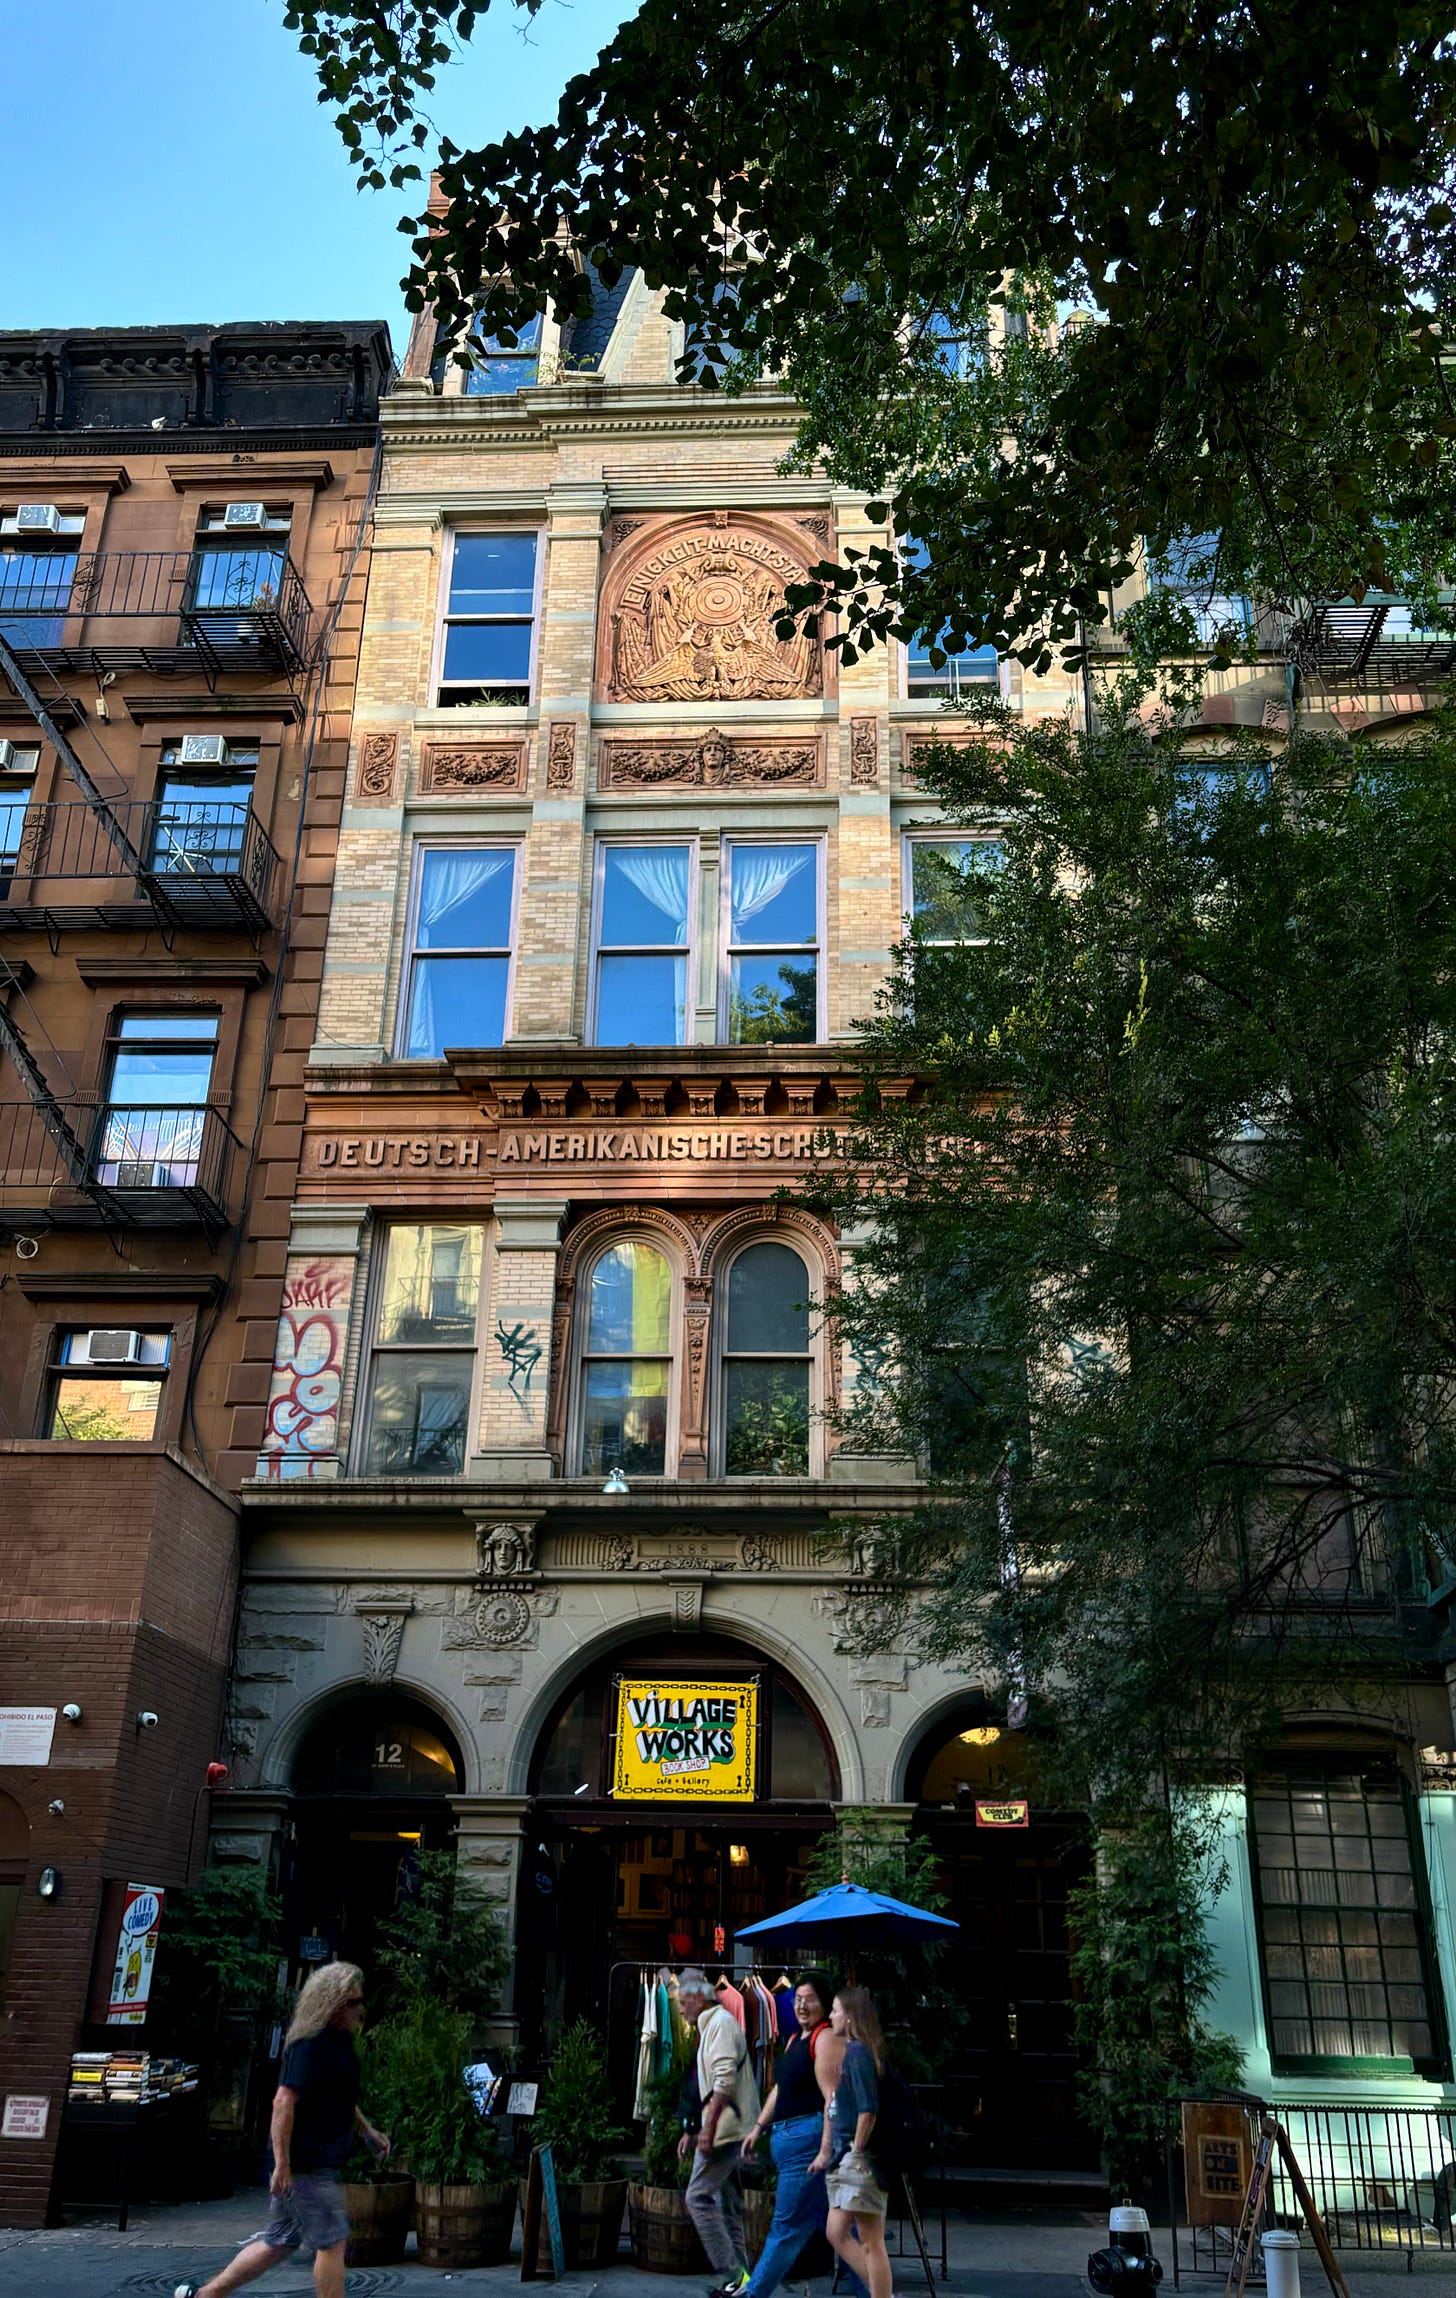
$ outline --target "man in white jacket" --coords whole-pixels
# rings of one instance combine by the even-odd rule
[[[686,2133],[680,2143],[679,2154],[697,2149],[684,2203],[718,2279],[714,2290],[731,2295],[746,2286],[748,2276],[738,2164],[741,2141],[758,2116],[760,2103],[744,2033],[730,2012],[718,2002],[703,1970],[689,1967],[679,1978],[679,2003],[686,2018],[698,2027],[697,2075],[703,2122],[695,2139]]]

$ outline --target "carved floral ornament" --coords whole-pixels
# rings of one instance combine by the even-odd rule
[[[721,513],[718,520],[656,527],[618,553],[603,599],[603,678],[610,701],[621,702],[784,700],[816,697],[823,692],[824,664],[817,634],[800,630],[789,640],[779,639],[774,628],[787,586],[805,579],[810,549],[803,534],[746,518],[731,522]]]
[[[430,743],[424,748],[420,777],[421,794],[488,789],[520,790],[525,784],[526,744],[521,740],[469,745]]]
[[[783,784],[814,785],[822,781],[822,745],[818,737],[745,741],[730,739],[715,726],[700,741],[602,741],[597,782],[602,789],[670,783],[711,788]]]

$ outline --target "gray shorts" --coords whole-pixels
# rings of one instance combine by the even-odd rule
[[[293,2250],[305,2244],[315,2251],[331,2248],[348,2239],[349,2225],[339,2174],[330,2170],[295,2175],[290,2189],[272,2198],[269,2220],[260,2238],[273,2248]]]
[[[846,2151],[838,2165],[830,2168],[826,2177],[827,2200],[830,2208],[852,2213],[857,2217],[883,2218],[887,2215],[888,2197],[876,2179],[871,2163],[865,2155],[852,2148]]]

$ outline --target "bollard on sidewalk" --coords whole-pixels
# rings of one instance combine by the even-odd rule
[[[1265,2233],[1262,2238],[1268,2298],[1300,2298],[1299,2236],[1295,2232],[1277,2229]]]

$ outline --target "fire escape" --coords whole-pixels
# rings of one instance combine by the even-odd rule
[[[0,835],[0,936],[45,933],[54,953],[67,927],[158,927],[169,950],[178,930],[244,931],[256,942],[272,923],[279,857],[250,805],[118,799],[103,791],[81,757],[72,731],[88,722],[61,682],[65,675],[200,675],[212,692],[221,673],[293,679],[308,668],[311,610],[300,576],[283,544],[270,538],[258,547],[229,551],[78,554],[59,548],[22,553],[0,580],[0,675],[53,750],[78,797],[11,807]],[[240,1145],[219,1111],[209,1106],[125,1108],[54,1087],[13,1007],[31,976],[23,957],[0,957],[0,1042],[25,1090],[25,1100],[0,1103],[0,1229],[101,1225],[112,1235],[141,1226],[197,1225],[215,1236],[227,1225],[231,1162]],[[65,1073],[59,1052],[48,1047],[52,1065]]]

